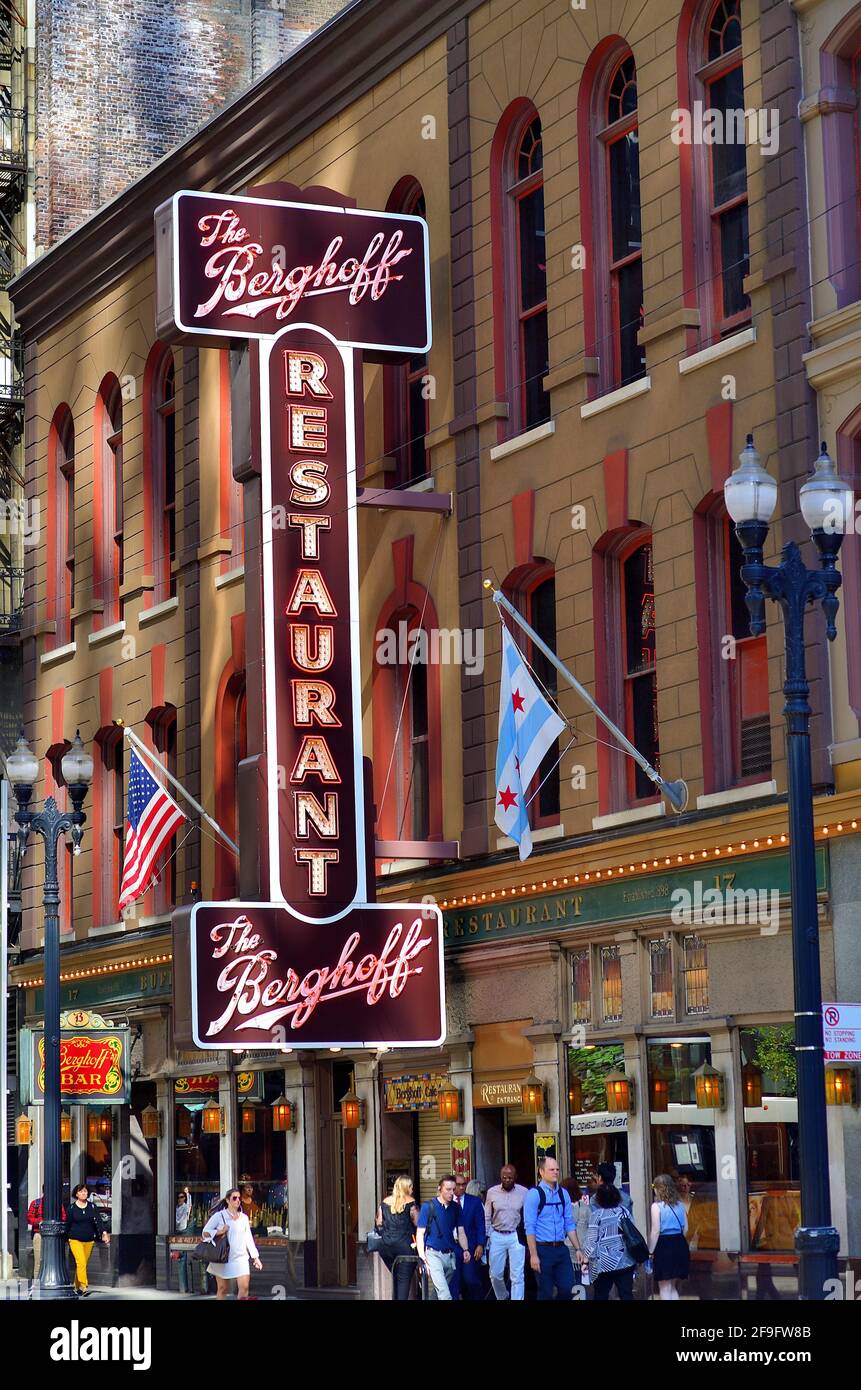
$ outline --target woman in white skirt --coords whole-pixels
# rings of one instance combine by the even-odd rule
[[[208,1263],[207,1272],[215,1277],[217,1285],[217,1299],[224,1299],[228,1296],[230,1280],[236,1279],[238,1288],[237,1295],[238,1299],[247,1299],[250,1279],[249,1258],[253,1262],[255,1269],[260,1270],[262,1266],[252,1234],[249,1219],[241,1209],[241,1195],[238,1187],[230,1190],[214,1211],[202,1232],[202,1238],[215,1238],[227,1229],[229,1244],[229,1257],[226,1263]]]

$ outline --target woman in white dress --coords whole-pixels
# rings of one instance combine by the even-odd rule
[[[229,1247],[229,1257],[226,1263],[209,1263],[206,1271],[215,1277],[217,1285],[217,1299],[225,1299],[229,1292],[230,1281],[235,1279],[237,1283],[237,1298],[247,1300],[250,1278],[249,1257],[257,1270],[263,1269],[252,1234],[249,1219],[241,1209],[241,1195],[238,1187],[230,1190],[215,1210],[203,1229],[202,1238],[216,1238],[226,1229],[228,1233]]]

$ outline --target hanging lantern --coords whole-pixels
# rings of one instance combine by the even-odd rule
[[[857,1086],[857,1075],[855,1067],[834,1065],[826,1068],[825,1077],[826,1103],[831,1106],[844,1105],[858,1105]]]
[[[192,1121],[191,1112],[183,1105],[177,1107],[176,1112],[176,1132],[178,1138],[187,1139],[191,1138],[192,1126]]]
[[[205,1105],[202,1112],[202,1132],[206,1134],[215,1134],[219,1135],[224,1133],[223,1108],[214,1101],[208,1101]]]
[[[251,1103],[245,1103],[241,1109],[241,1127],[243,1133],[252,1133],[256,1132],[256,1118],[257,1106]]]
[[[696,1104],[698,1109],[713,1109],[723,1110],[725,1106],[725,1083],[723,1074],[705,1061],[694,1073],[694,1078],[696,1094]]]
[[[162,1121],[161,1112],[150,1103],[141,1113],[140,1122],[142,1135],[146,1140],[161,1138],[162,1130]]]
[[[296,1126],[295,1119],[295,1106],[282,1094],[272,1103],[273,1125],[273,1132],[280,1133],[294,1131]]]
[[[25,1114],[21,1114],[16,1121],[16,1145],[32,1145],[34,1136],[34,1128],[33,1121]]]
[[[610,1113],[634,1113],[634,1081],[619,1069],[615,1069],[609,1073],[605,1079],[605,1086],[607,1102],[607,1108]]]
[[[521,1103],[524,1113],[537,1116],[545,1113],[546,1109],[543,1084],[533,1072],[526,1079],[521,1085]]]
[[[89,1112],[87,1126],[88,1142],[93,1143],[100,1142],[107,1143],[112,1139],[112,1117],[110,1112]]]
[[[342,1098],[340,1105],[343,1125],[345,1129],[352,1130],[364,1129],[365,1103],[351,1090]]]
[[[440,1089],[437,1096],[438,1112],[439,1119],[446,1123],[459,1123],[461,1118],[461,1092],[449,1083]]]
[[[669,1098],[670,1078],[664,1071],[657,1071],[650,1076],[650,1111],[656,1113],[667,1113],[669,1104]]]
[[[581,1078],[575,1074],[569,1076],[568,1096],[569,1112],[572,1114],[579,1114],[583,1113],[583,1088]]]
[[[60,1118],[60,1138],[62,1143],[71,1143],[72,1137],[72,1118],[70,1112],[62,1111]]]
[[[760,1108],[762,1104],[763,1091],[762,1084],[763,1073],[761,1068],[752,1062],[747,1062],[742,1069],[742,1078],[744,1106],[748,1108]]]

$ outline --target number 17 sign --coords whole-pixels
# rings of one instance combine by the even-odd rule
[[[288,979],[299,923],[315,924],[352,941],[351,916],[360,914],[365,936],[374,913],[391,916],[391,930],[379,930],[396,955],[410,906],[368,903],[362,736],[357,528],[356,351],[397,360],[428,351],[430,340],[428,230],[423,218],[321,204],[182,191],[156,211],[157,327],[163,340],[222,346],[238,338],[258,339],[261,483],[265,733],[269,902],[240,905],[246,913],[266,906],[266,948],[227,1011],[218,990],[235,991],[242,967],[216,970],[221,944],[201,903],[191,916],[196,1045],[224,1048],[232,1042],[215,1020],[230,1017],[239,1030],[246,1002],[258,1020],[265,1015],[266,980]],[[440,1041],[444,1035],[442,1000],[442,925],[438,910],[420,905],[423,966],[399,974],[402,1028],[412,1004],[423,1018],[420,1042]],[[351,1002],[348,1043],[379,1037],[379,1023],[362,1025]],[[247,1027],[237,1044],[272,1045]],[[303,1010],[291,1009],[291,1028],[302,1029]],[[434,1021],[429,1025],[426,994],[432,988]],[[320,1010],[320,1015],[338,1016],[341,1007]]]

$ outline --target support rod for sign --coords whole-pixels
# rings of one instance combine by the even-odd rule
[[[188,792],[184,787],[164,766],[159,760],[127,726],[124,731],[126,737],[141,757],[145,758],[153,769],[164,776],[174,788],[215,831],[227,846],[238,856],[239,848],[220,826]]]
[[[11,1256],[8,1252],[8,1217],[9,1211],[7,1126],[8,1120],[8,933],[9,813],[9,783],[4,777],[0,782],[0,930],[2,937],[0,944],[0,1280],[6,1280],[11,1275]]]
[[[674,811],[680,814],[685,810],[688,800],[688,786],[683,780],[670,782],[664,779],[597,704],[580,683],[508,600],[500,590],[493,588],[492,580],[484,580],[484,588],[491,592],[492,601],[507,612],[560,674],[575,690],[647,776],[667,799]]]

